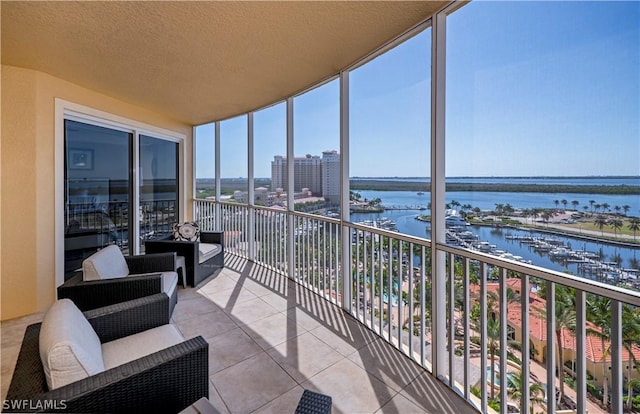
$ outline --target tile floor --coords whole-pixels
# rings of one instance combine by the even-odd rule
[[[209,343],[210,401],[222,413],[293,413],[303,390],[308,389],[332,396],[334,413],[473,413],[478,412],[445,386],[339,308],[281,276],[231,255],[224,270],[202,283],[197,289],[179,289],[179,300],[171,320],[186,338],[202,335]],[[1,389],[3,399],[6,394],[25,327],[42,319],[41,313],[1,323]]]

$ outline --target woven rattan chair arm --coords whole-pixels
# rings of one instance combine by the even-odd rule
[[[114,340],[163,325],[168,324],[170,320],[169,309],[169,297],[163,293],[156,294],[84,312],[85,315],[96,332],[102,343]]]

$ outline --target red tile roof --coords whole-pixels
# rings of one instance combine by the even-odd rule
[[[536,309],[546,309],[546,301],[531,290],[533,285],[529,285],[529,329],[530,337],[534,338],[541,342],[547,341],[547,323]],[[587,333],[585,344],[587,360],[594,362],[601,362],[604,352],[610,347],[610,341],[604,341],[604,349],[600,338],[596,335]],[[508,307],[507,321],[514,329],[520,329],[522,325],[521,306],[519,303],[511,303]],[[572,333],[566,329],[562,329],[561,336],[564,349],[576,350],[576,340]],[[521,279],[511,278],[507,280],[507,286],[519,294],[521,285]],[[495,292],[497,295],[499,288],[499,283],[490,281],[487,285],[487,292]],[[479,285],[471,285],[470,290],[472,295],[479,296]],[[640,360],[640,348],[633,346],[633,354],[636,360]],[[622,349],[622,361],[629,361],[629,353],[624,349]],[[595,331],[599,331],[598,327],[587,321],[587,328]],[[606,355],[605,360],[609,362],[612,360],[610,353]]]

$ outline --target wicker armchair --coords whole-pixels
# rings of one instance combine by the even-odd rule
[[[200,282],[224,267],[224,236],[223,232],[199,232],[199,241],[174,241],[171,234],[162,239],[149,240],[145,241],[145,251],[149,253],[176,252],[177,256],[185,256],[187,285],[194,287],[197,286]],[[216,253],[211,257],[202,261],[201,244],[216,245]]]
[[[72,300],[80,310],[85,311],[110,305],[163,292],[163,272],[173,272],[176,267],[176,253],[165,253],[161,254],[151,254],[123,257],[131,275],[125,277],[85,281],[81,271],[57,288],[58,299],[68,298]],[[167,306],[170,316],[177,302],[177,285],[175,289],[164,289],[170,292],[167,296]]]
[[[3,407],[3,412],[72,412],[77,413],[159,412],[176,413],[203,397],[208,397],[208,343],[201,337],[197,337],[135,360],[52,390],[48,389],[44,370],[39,351],[40,329],[42,324],[38,323],[27,327],[11,383]],[[168,324],[169,318],[165,301],[166,295],[157,294],[146,297],[83,313],[103,343]]]

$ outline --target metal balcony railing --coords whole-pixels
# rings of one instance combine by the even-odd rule
[[[467,249],[463,249],[395,232],[321,216],[248,205],[195,200],[194,218],[206,230],[225,230],[226,250],[284,274],[344,309],[406,355],[436,375],[447,385],[484,412],[508,412],[510,404],[527,414],[531,408],[552,413],[568,407],[573,412],[586,412],[588,399],[594,404],[604,399],[596,390],[601,387],[609,400],[603,411],[621,412],[626,378],[640,378],[634,360],[640,356],[637,339],[630,331],[640,326],[640,293]],[[434,324],[445,324],[446,338],[435,338]],[[563,405],[556,405],[561,394],[565,396]],[[444,366],[436,366],[434,361],[448,361]],[[438,292],[444,292],[444,301],[437,299]],[[556,372],[563,372],[561,383]],[[443,309],[433,304],[446,303]]]

